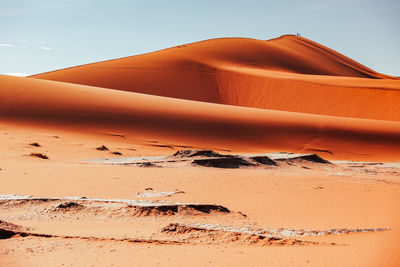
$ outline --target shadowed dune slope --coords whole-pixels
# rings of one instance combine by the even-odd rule
[[[215,39],[179,46],[147,54],[100,62],[35,75],[31,77],[42,79],[73,83],[176,98],[232,105],[327,115],[349,117],[400,121],[400,79],[378,73],[326,47],[302,37],[285,35],[278,38],[265,41],[245,38],[229,38]]]
[[[395,160],[399,160],[400,150],[400,122],[395,122],[325,116],[232,106],[162,97],[81,85],[27,78],[0,76],[0,121],[56,127],[60,130],[64,128],[93,133],[118,132],[127,137],[157,137],[157,140],[208,147],[223,147],[237,151],[279,151],[302,152],[320,150],[330,150],[329,158]]]

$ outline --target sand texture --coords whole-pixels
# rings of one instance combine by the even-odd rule
[[[376,72],[326,47],[303,37],[285,35],[268,41],[243,38],[221,38],[183,45],[146,54],[83,65],[25,77],[0,76],[0,266],[342,266],[400,266],[400,79]]]

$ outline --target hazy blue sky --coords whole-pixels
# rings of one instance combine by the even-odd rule
[[[217,37],[247,37],[261,39],[269,39],[285,34],[299,32],[305,37],[320,43],[340,52],[379,72],[400,76],[400,0],[307,0],[301,1],[211,0],[42,0],[0,0],[0,74],[21,73],[33,74],[76,65],[148,52],[186,43]]]

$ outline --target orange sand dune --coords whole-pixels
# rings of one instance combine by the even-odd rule
[[[176,47],[142,55],[79,66],[32,76],[36,78],[95,86],[148,94],[208,102],[287,111],[337,116],[400,121],[400,79],[378,73],[328,48],[304,38],[291,35],[286,35],[269,41],[240,38],[226,38],[209,40]]]
[[[394,122],[326,116],[259,109],[207,103],[140,94],[109,89],[29,78],[22,78],[6,76],[0,76],[0,121],[7,121],[72,128],[81,131],[97,133],[109,132],[122,134],[128,138],[135,137],[156,138],[168,142],[213,147],[222,147],[238,151],[278,151],[305,152],[327,150],[327,158],[382,160],[394,161],[400,159],[400,122]]]
[[[24,232],[0,241],[0,266],[11,266],[80,265],[84,262],[97,265],[167,265],[190,266],[194,259],[201,265],[226,265],[335,266],[340,265],[363,266],[399,266],[399,206],[400,194],[398,164],[350,163],[320,164],[301,161],[283,163],[275,167],[262,166],[234,169],[195,167],[189,162],[130,165],[109,165],[109,158],[169,155],[179,149],[210,149],[232,153],[259,153],[274,152],[317,153],[325,159],[400,162],[400,80],[377,73],[327,48],[303,38],[291,35],[267,41],[234,38],[210,40],[139,56],[91,64],[24,78],[0,75],[0,196],[0,228],[12,224],[28,227],[32,234],[24,237]],[[299,243],[288,248],[283,239],[230,233],[194,232],[187,235],[161,231],[171,223],[197,223],[248,229],[309,229],[315,233],[330,229],[359,229],[343,235],[299,236],[301,240],[318,243]],[[187,209],[159,213],[153,208],[155,217],[133,206],[136,200],[142,203],[212,203],[230,210],[229,214],[207,211],[197,215]],[[47,201],[21,202],[8,200],[11,194],[51,197]],[[125,199],[124,205],[91,203],[86,202],[91,198]],[[144,199],[142,192],[181,193]],[[266,246],[272,239],[280,243],[275,246]],[[100,162],[88,159],[103,158]],[[360,229],[377,230],[365,232]]]

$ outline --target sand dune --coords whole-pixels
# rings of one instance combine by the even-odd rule
[[[302,266],[399,266],[400,136],[400,79],[377,73],[338,53],[307,39],[290,35],[266,41],[240,38],[215,39],[176,47],[148,54],[90,64],[27,77],[0,76],[0,266],[90,265],[191,266],[195,260],[198,265],[235,266],[257,265]]]
[[[36,78],[95,86],[168,97],[232,105],[336,116],[400,121],[400,80],[374,71],[326,47],[305,38],[290,35],[286,35],[278,38],[266,41],[242,38],[229,38],[215,39],[184,45],[147,54],[79,66],[31,76]]]
[[[298,152],[327,150],[329,158],[397,160],[400,150],[400,123],[394,122],[326,116],[240,107],[176,99],[81,85],[27,78],[0,76],[0,106],[1,120],[20,121],[24,123],[37,123],[54,127],[67,127],[82,131],[97,133],[102,132],[116,132],[128,136],[143,137],[194,145],[213,147],[224,147],[232,150],[253,151],[279,151]]]

